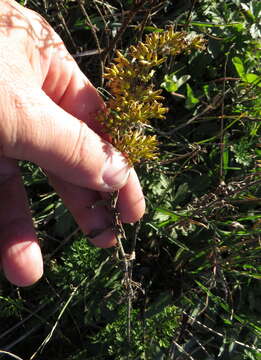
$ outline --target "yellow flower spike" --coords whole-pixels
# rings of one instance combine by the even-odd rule
[[[127,58],[118,50],[116,52],[117,57],[114,58],[114,61],[124,66],[129,66],[130,64]]]
[[[202,37],[182,32],[175,32],[171,26],[165,32],[146,35],[144,42],[140,42],[135,46],[130,46],[125,57],[120,51],[116,51],[116,55],[111,66],[106,68],[104,76],[108,82],[107,82],[112,98],[107,102],[108,111],[99,113],[97,118],[103,126],[105,132],[109,134],[115,147],[124,154],[131,165],[146,160],[152,160],[157,158],[157,152],[158,142],[155,135],[147,135],[147,129],[153,129],[149,124],[151,119],[165,119],[168,108],[162,106],[163,96],[161,96],[162,90],[155,90],[152,81],[156,68],[166,61],[167,56],[174,56],[192,49],[204,49],[205,43]]]
[[[139,60],[139,63],[144,66],[151,66],[151,62],[150,62],[146,60]]]

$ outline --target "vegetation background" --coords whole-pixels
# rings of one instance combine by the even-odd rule
[[[128,251],[135,245],[136,259],[132,261],[128,275],[131,282],[131,293],[125,286],[122,262],[117,259],[114,249],[103,250],[92,247],[78,229],[71,216],[48,184],[41,170],[31,163],[21,164],[35,222],[45,258],[45,275],[40,282],[30,288],[18,288],[9,284],[1,274],[0,301],[0,359],[8,358],[50,360],[121,359],[228,360],[261,360],[261,284],[260,246],[261,238],[261,181],[260,177],[261,151],[260,131],[261,123],[261,74],[260,70],[261,38],[261,3],[257,0],[175,0],[118,0],[112,1],[88,0],[27,0],[20,3],[41,13],[61,36],[82,69],[103,94],[105,86],[102,79],[103,67],[110,65],[116,48],[124,53],[129,46],[143,39],[145,34],[162,31],[171,25],[180,30],[202,34],[207,41],[206,51],[196,51],[169,59],[157,72],[154,82],[156,87],[164,89],[165,105],[169,107],[167,119],[153,122],[153,133],[157,134],[160,142],[159,160],[142,164],[137,169],[146,195],[147,213],[139,224],[125,226],[128,241],[123,245]]]

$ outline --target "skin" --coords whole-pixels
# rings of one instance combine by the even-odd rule
[[[0,186],[0,256],[1,266],[9,281],[19,286],[27,286],[33,284],[43,275],[43,264],[41,252],[33,226],[30,211],[17,160],[26,160],[31,161],[43,168],[50,182],[65,203],[84,233],[92,235],[91,241],[98,247],[110,247],[117,243],[111,227],[111,215],[105,206],[91,206],[107,196],[109,192],[120,189],[118,206],[123,222],[135,222],[141,218],[145,210],[144,197],[135,171],[129,168],[123,156],[102,138],[101,126],[95,121],[95,115],[104,105],[96,90],[80,70],[74,60],[67,51],[62,41],[47,22],[36,13],[23,7],[11,0],[0,1]]]

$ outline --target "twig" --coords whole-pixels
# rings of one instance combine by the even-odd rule
[[[199,346],[206,354],[209,357],[206,359],[211,360],[215,360],[208,352],[205,346],[206,345],[212,341],[213,339],[213,337],[209,339],[206,342],[205,340],[204,346],[188,329],[187,332],[191,337]],[[196,347],[191,353],[192,356],[193,354],[193,353],[198,351],[198,350]]]
[[[114,49],[121,37],[123,35],[127,28],[129,24],[132,20],[143,5],[143,3],[141,2],[132,9],[129,13],[129,14],[124,20],[122,24],[115,37],[113,38],[105,52],[103,54],[103,60],[105,64],[107,59],[107,58],[110,52]]]
[[[205,216],[204,214],[208,211],[215,206],[221,205],[222,206],[224,201],[229,201],[235,195],[251,187],[256,185],[261,184],[261,179],[256,180],[248,183],[248,181],[238,188],[234,190],[229,191],[221,198],[217,198],[217,197],[213,200],[203,205],[205,206],[200,206],[198,207],[187,216],[185,216],[179,215],[182,220],[178,220],[174,222],[165,229],[169,229],[168,230],[178,225],[182,225],[187,221],[196,217],[200,216],[201,218]]]
[[[185,27],[184,25],[185,30],[187,30],[191,21],[193,13],[193,11],[195,7],[197,0],[193,0],[190,8],[185,22]]]
[[[185,349],[174,340],[173,341],[174,345],[176,346],[181,353],[182,355],[181,355],[182,357],[178,357],[178,359],[182,360],[183,359],[183,354],[184,355],[189,359],[191,360],[195,360]],[[173,359],[172,357],[171,359]]]
[[[151,9],[148,9],[146,12],[141,24],[140,25],[140,30],[138,40],[141,41],[143,36],[144,30],[149,18],[151,15]]]
[[[224,101],[226,90],[226,84],[227,66],[230,52],[234,45],[233,43],[226,55],[226,58],[224,66],[223,80],[222,87],[221,109],[221,113],[220,130],[220,181],[221,183],[224,179],[224,168],[223,170],[224,164],[224,158],[223,160],[224,154],[224,110],[225,104],[224,106]]]
[[[43,349],[51,339],[53,335],[53,334],[56,329],[58,325],[60,320],[69,304],[72,300],[81,286],[86,282],[88,278],[86,276],[80,283],[77,287],[75,287],[70,296],[62,308],[59,314],[55,323],[50,332],[46,337],[44,340],[30,358],[29,360],[30,360],[34,359],[37,354],[43,350]]]
[[[100,65],[100,86],[102,86],[103,80],[104,69],[104,65],[101,54],[102,54],[102,51],[98,37],[96,33],[96,30],[83,4],[82,0],[77,0],[77,1],[82,12],[85,18],[86,23],[90,26],[91,31],[95,41],[99,55]]]
[[[121,222],[119,213],[117,210],[117,203],[119,194],[119,190],[111,194],[110,209],[113,215],[113,226],[117,242],[117,246],[120,254],[120,258],[123,262],[123,270],[124,274],[123,281],[126,291],[127,303],[127,338],[129,348],[131,343],[131,317],[132,301],[134,294],[132,283],[132,262],[135,258],[135,248],[132,248],[132,252],[129,254],[125,252],[122,242],[122,240],[127,240],[126,235]]]
[[[9,356],[17,360],[23,360],[23,359],[16,355],[12,353],[2,350],[0,350],[0,354],[8,355]]]
[[[97,2],[98,1],[94,0],[93,3],[102,20],[104,25],[105,34],[107,34],[108,27],[108,23],[105,18],[102,12],[97,4]]]
[[[188,314],[183,310],[182,312],[188,316],[194,324],[194,322],[195,322],[202,327],[206,329],[212,333],[220,337],[224,338],[225,336],[225,335],[213,329],[197,320],[195,317],[191,316]],[[242,342],[238,341],[234,339],[233,340],[234,343],[243,347],[249,349],[256,351],[259,353],[261,352],[261,348],[258,348],[253,345],[249,345]]]
[[[69,39],[75,50],[77,49],[77,46],[75,42],[67,25],[63,15],[62,12],[61,5],[58,0],[54,2],[58,10],[58,16],[61,21],[63,27]]]
[[[197,119],[201,117],[207,113],[218,108],[222,103],[224,100],[225,95],[230,91],[229,89],[227,90],[221,94],[217,94],[213,99],[211,103],[209,104],[198,114],[189,119],[187,122],[176,127],[172,130],[164,134],[164,135],[168,136],[172,135],[177,131],[189,125]]]
[[[230,77],[225,77],[227,76],[223,77],[212,80],[212,82],[217,82],[232,81],[237,81],[241,80],[240,78]]]
[[[45,257],[45,261],[49,261],[54,255],[72,239],[74,235],[76,235],[80,230],[80,228],[78,227],[72,231],[58,246],[54,249],[54,251],[46,256]]]

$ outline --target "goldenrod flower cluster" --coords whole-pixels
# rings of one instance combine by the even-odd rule
[[[131,46],[125,56],[118,50],[111,66],[106,69],[104,76],[108,81],[108,86],[111,97],[107,104],[107,110],[98,114],[98,120],[102,123],[104,130],[110,137],[114,146],[125,155],[130,164],[134,164],[144,160],[156,159],[157,155],[157,147],[158,143],[155,135],[148,135],[151,129],[149,124],[151,119],[164,119],[168,109],[162,105],[163,98],[161,95],[161,90],[155,90],[152,79],[158,66],[165,62],[168,56],[174,56],[185,52],[189,52],[193,48],[204,49],[204,41],[201,36],[189,35],[184,32],[174,32],[173,28],[169,28],[166,32],[157,32],[147,35],[144,42],[140,42],[135,46]]]

